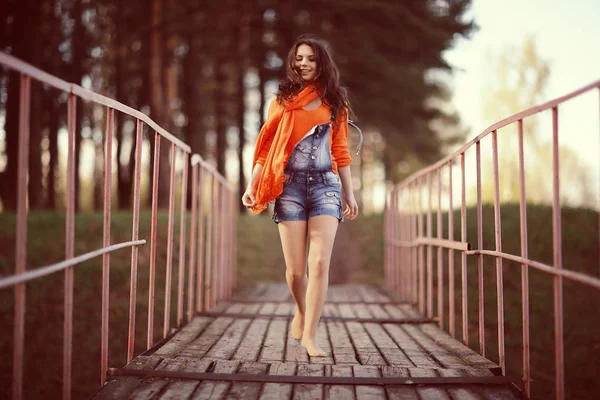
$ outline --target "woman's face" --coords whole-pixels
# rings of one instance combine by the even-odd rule
[[[305,82],[313,82],[316,77],[318,72],[318,68],[315,55],[312,47],[306,44],[302,44],[297,48],[295,62],[295,67],[299,74]]]

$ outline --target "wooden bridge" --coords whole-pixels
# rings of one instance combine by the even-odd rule
[[[432,321],[378,288],[364,285],[335,285],[330,287],[318,333],[319,344],[328,353],[327,357],[310,357],[298,341],[291,338],[289,328],[295,307],[287,287],[283,283],[260,286],[210,312],[202,313],[171,337],[133,360],[124,369],[110,369],[112,379],[92,398],[101,399],[398,399],[518,399],[523,397],[516,387],[500,374],[500,367],[452,338]]]
[[[14,274],[0,278],[0,289],[14,289],[12,357],[12,399],[22,400],[25,382],[24,367],[27,351],[25,337],[27,311],[25,289],[34,280],[64,272],[62,399],[71,400],[72,390],[74,268],[93,258],[102,256],[102,279],[95,282],[102,290],[99,380],[101,389],[95,395],[96,399],[283,398],[504,399],[531,397],[529,269],[537,269],[552,278],[555,398],[565,400],[563,279],[589,288],[600,289],[599,277],[563,267],[558,106],[587,92],[600,90],[600,81],[496,123],[447,157],[417,172],[387,190],[384,220],[384,269],[386,290],[363,285],[331,286],[318,333],[319,344],[329,353],[327,357],[312,359],[288,333],[294,309],[286,285],[266,285],[232,298],[236,284],[236,229],[239,195],[217,170],[187,145],[142,113],[106,97],[50,75],[0,51],[0,66],[20,73],[18,172]],[[103,110],[106,120],[104,165],[111,165],[116,113],[127,115],[136,121],[131,241],[115,243],[111,236],[112,168],[104,168],[103,246],[83,254],[75,254],[75,148],[77,103],[84,100]],[[31,80],[36,80],[67,94],[68,131],[64,261],[47,266],[29,266],[27,258],[27,190]],[[529,259],[524,163],[523,120],[543,111],[552,117],[552,167],[547,175],[552,181],[552,265]],[[516,254],[503,251],[497,137],[499,128],[517,125],[520,191],[519,196],[520,251]],[[110,314],[109,308],[111,253],[122,248],[131,249],[127,351],[126,366],[111,369],[108,363]],[[506,376],[503,265],[508,260],[521,271],[522,361],[521,392]],[[158,188],[161,159],[170,171],[167,254],[165,273],[163,340],[156,344],[154,313],[155,309]],[[151,234],[140,238],[140,198],[143,134],[145,128],[154,132]],[[485,257],[493,261],[495,289],[498,365],[485,358],[486,334],[483,275]],[[148,315],[146,352],[136,355],[138,263],[148,263]],[[494,216],[485,220],[482,210],[481,142],[491,137],[493,162]],[[466,161],[476,152],[476,235],[467,238]],[[176,291],[172,291],[177,182],[181,182],[179,248]],[[469,347],[469,299],[477,299],[479,354]],[[468,294],[467,275],[475,275],[477,295]],[[484,243],[483,225],[493,226],[494,240]],[[139,246],[149,246],[149,256],[139,261]],[[170,148],[170,157],[161,157],[161,144]],[[462,337],[457,341],[457,320],[461,323]],[[171,316],[172,301],[177,315],[174,325]],[[188,181],[192,190],[188,217]],[[467,271],[467,258],[475,264]]]

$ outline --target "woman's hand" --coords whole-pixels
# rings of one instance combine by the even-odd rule
[[[358,213],[358,205],[354,196],[353,192],[348,193],[344,190],[343,199],[345,205],[343,214],[346,219],[352,220],[357,217]]]
[[[242,202],[245,207],[250,208],[254,206],[255,204],[256,187],[253,185],[248,185],[248,186],[245,192],[242,197]]]

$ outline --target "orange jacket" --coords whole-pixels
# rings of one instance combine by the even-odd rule
[[[258,182],[253,211],[259,213],[267,208],[267,203],[277,198],[283,192],[284,172],[285,165],[296,143],[314,126],[329,121],[330,114],[329,107],[322,105],[315,110],[307,111],[302,109],[305,105],[318,98],[318,93],[312,85],[302,90],[293,100],[282,105],[273,100],[269,109],[268,117],[258,136],[253,159],[253,166],[258,163],[263,165],[263,170]],[[348,122],[347,118],[335,124],[330,142],[332,157],[333,170],[337,173],[337,168],[350,165],[351,159],[348,147]]]

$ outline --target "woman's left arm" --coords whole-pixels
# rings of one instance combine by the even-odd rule
[[[342,184],[342,197],[345,204],[343,212],[345,217],[351,220],[357,217],[358,213],[358,205],[355,198],[352,184],[352,180],[350,166],[339,167],[338,170],[341,180]]]

